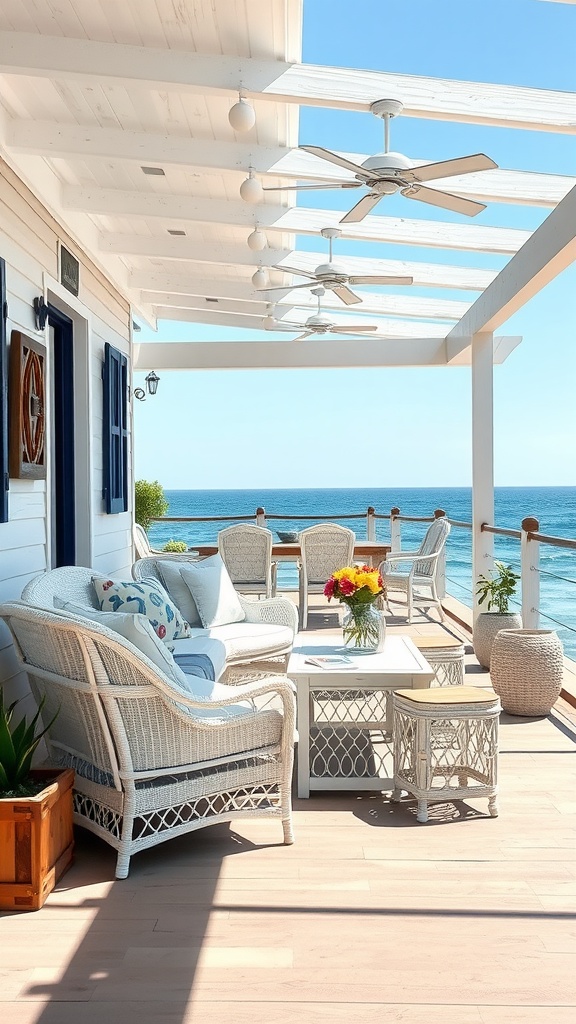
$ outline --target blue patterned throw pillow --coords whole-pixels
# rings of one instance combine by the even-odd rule
[[[191,636],[190,626],[184,619],[160,583],[154,579],[145,579],[140,582],[131,581],[127,582],[93,577],[92,582],[102,611],[119,611],[126,613],[140,614],[147,617],[159,638],[166,642]]]

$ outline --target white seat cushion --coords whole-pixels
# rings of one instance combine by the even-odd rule
[[[273,657],[290,649],[293,642],[293,633],[290,627],[265,623],[248,623],[238,622],[203,630],[191,629],[194,640],[200,636],[221,642],[224,646],[225,658],[228,662],[245,661],[261,658],[266,655]],[[191,641],[175,641],[175,651],[185,650],[184,645]]]

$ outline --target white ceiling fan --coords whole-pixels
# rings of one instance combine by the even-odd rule
[[[332,255],[333,238],[339,237],[342,232],[337,228],[324,228],[321,232],[322,236],[329,239],[329,259],[327,263],[320,265],[312,272],[282,265],[276,266],[274,269],[308,278],[312,282],[334,292],[347,305],[359,303],[363,300],[349,288],[348,284],[357,285],[369,284],[376,285],[409,285],[413,283],[413,278],[408,276],[354,275],[349,275],[343,266],[333,262]],[[290,290],[311,288],[311,282],[294,286]],[[279,287],[267,287],[259,290],[266,292],[271,291],[286,290]]]
[[[487,156],[481,153],[413,167],[409,159],[402,154],[389,151],[389,120],[401,112],[403,105],[399,100],[383,99],[371,104],[370,109],[375,115],[384,119],[385,129],[384,152],[367,158],[362,164],[357,164],[338,154],[321,147],[303,145],[299,148],[335,165],[346,168],[354,174],[356,180],[337,183],[268,187],[269,191],[296,189],[341,188],[358,188],[364,186],[368,188],[368,193],[341,219],[340,223],[355,223],[362,220],[384,196],[399,192],[408,199],[415,199],[465,215],[474,216],[486,208],[484,204],[433,188],[421,184],[434,179],[497,168],[497,164]]]
[[[360,333],[372,332],[377,330],[377,325],[370,325],[364,324],[347,326],[335,323],[328,314],[322,312],[321,300],[326,290],[322,287],[312,288],[313,293],[318,297],[317,313],[308,318],[304,324],[283,320],[277,321],[273,315],[274,305],[270,309],[268,314],[264,319],[264,329],[292,333],[296,330],[303,330],[304,332],[294,340],[299,341],[316,334],[329,334],[356,335]]]

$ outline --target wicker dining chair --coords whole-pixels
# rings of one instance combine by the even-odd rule
[[[306,629],[308,621],[308,595],[312,593],[323,593],[326,582],[334,571],[352,563],[355,539],[354,531],[332,523],[313,526],[302,531],[299,536],[301,552],[298,568],[299,574],[299,629]]]
[[[235,588],[242,592],[260,594],[268,598],[275,597],[277,565],[272,559],[273,536],[270,530],[259,526],[248,524],[236,524],[219,531],[218,536],[218,549]]]
[[[189,676],[190,690],[170,678],[128,641],[99,623],[74,615],[16,602],[0,605],[0,614],[11,631],[20,667],[27,674],[36,700],[45,696],[45,721],[53,720],[47,738],[51,764],[75,769],[74,821],[98,835],[117,851],[116,878],[127,878],[131,855],[170,839],[214,823],[240,818],[275,817],[282,821],[285,843],[293,842],[290,789],[293,763],[295,704],[293,684],[284,676],[272,676],[232,687]]]
[[[439,565],[439,558],[451,529],[447,518],[442,517],[437,519],[430,525],[418,551],[391,552],[380,566],[380,570],[384,583],[387,607],[390,612],[389,597],[390,591],[399,591],[406,594],[408,622],[411,622],[414,605],[422,605],[428,607],[437,607],[442,621],[445,617],[437,590],[436,581]],[[407,571],[397,571],[398,562],[410,564]],[[428,590],[429,596],[421,593]]]

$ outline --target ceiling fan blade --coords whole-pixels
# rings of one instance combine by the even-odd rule
[[[314,273],[309,271],[295,268],[283,265],[275,265],[273,269],[287,273],[305,277],[310,279],[316,282],[316,277]],[[295,287],[303,287],[302,285],[294,286]]]
[[[347,305],[361,303],[362,299],[358,296],[345,285],[341,285],[331,290]]]
[[[356,188],[361,187],[362,182],[344,182],[340,183],[332,182],[325,183],[305,184],[297,184],[285,186],[264,186],[262,191],[283,191],[306,190],[331,189],[342,188]]]
[[[356,334],[362,332],[372,332],[378,330],[377,325],[357,325],[348,327],[342,326],[335,326],[331,328],[332,333],[351,334]]]
[[[292,339],[296,342],[303,340],[308,337],[315,333],[314,331],[305,331],[304,333],[294,339]]]
[[[360,200],[345,216],[341,218],[340,223],[356,223],[362,220],[374,207],[383,197],[377,194],[369,193]]]
[[[444,161],[436,162],[413,168],[402,174],[408,180],[417,182],[424,181],[497,168],[497,164],[490,158],[484,154],[480,153]]]
[[[470,216],[475,216],[486,208],[486,204],[482,204],[468,199],[438,190],[416,184],[408,188],[402,190],[402,195],[410,199],[415,199],[462,214]]]
[[[375,276],[369,275],[367,276],[355,276],[349,278],[349,283],[353,285],[371,284],[376,285],[411,285],[414,278],[406,276]]]
[[[364,179],[368,180],[373,177],[373,173],[367,171],[360,165],[346,159],[338,154],[321,147],[302,145],[298,148],[329,162],[347,169]]]

